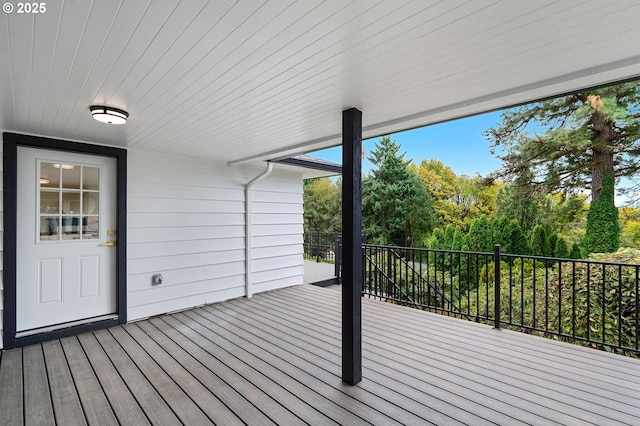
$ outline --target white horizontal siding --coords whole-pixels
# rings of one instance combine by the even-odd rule
[[[252,272],[253,291],[257,293],[287,286],[301,284],[303,277],[303,209],[302,205],[303,195],[302,180],[292,178],[283,174],[275,174],[255,185],[253,194],[252,235]]]
[[[132,320],[245,295],[245,218],[244,189],[247,182],[263,170],[246,167],[231,167],[221,164],[189,159],[184,159],[138,150],[129,150],[128,171],[128,318]],[[301,283],[303,278],[302,241],[302,180],[299,174],[275,170],[270,176],[253,186],[253,233],[252,246],[254,293]],[[165,281],[160,285],[152,285],[151,278],[154,273],[162,273]]]

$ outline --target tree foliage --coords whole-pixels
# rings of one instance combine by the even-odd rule
[[[468,248],[469,251],[482,252],[493,252],[491,229],[489,227],[487,216],[483,215],[471,221],[468,233],[465,239],[464,243]]]
[[[303,215],[305,231],[335,232],[341,230],[341,188],[339,184],[335,184],[327,177],[305,180],[303,184],[304,189],[303,200]]]
[[[540,225],[536,225],[533,230],[532,233],[530,249],[532,254],[536,256],[547,256],[550,254],[549,241],[546,235],[544,227]]]
[[[544,204],[544,194],[540,191],[533,190],[527,187],[526,177],[517,177],[514,182],[506,185],[498,192],[496,200],[496,216],[500,217],[505,216],[510,220],[514,220],[521,224],[523,230],[526,234],[530,233],[540,217],[540,212],[543,208]]]
[[[640,209],[629,207],[624,207],[619,210],[620,214],[621,232],[621,246],[626,247],[640,247]]]
[[[568,258],[569,256],[569,250],[566,242],[564,238],[560,236],[557,240],[555,245],[555,249],[553,255],[554,257],[561,258]]]
[[[617,209],[614,204],[614,185],[613,178],[607,175],[604,179],[601,193],[597,200],[592,203],[587,216],[587,220],[585,240],[585,248],[590,253],[611,253],[617,251],[620,245],[620,237],[621,233],[618,220],[619,214]]]
[[[384,137],[378,142],[368,158],[375,167],[363,182],[362,192],[363,210],[363,227],[371,242],[404,246],[411,246],[419,244],[427,237],[433,226],[434,217],[432,207],[433,202],[432,198],[416,173],[408,168],[410,161],[404,159],[405,153],[399,154],[400,146],[388,137]]]
[[[517,195],[523,201],[541,190],[545,193],[557,192],[574,193],[587,189],[591,190],[591,206],[602,210],[612,210],[616,179],[635,175],[640,169],[640,83],[636,81],[588,90],[504,111],[500,125],[486,131],[485,135],[492,141],[492,152],[504,162],[502,168],[493,174],[491,178],[507,178],[516,183]],[[595,244],[599,234],[596,227],[588,226],[585,237],[589,244]],[[608,200],[606,209],[597,201],[602,195]],[[603,183],[607,175],[613,178],[610,188]],[[596,248],[615,251],[617,245]]]
[[[512,220],[508,223],[505,234],[506,233],[508,237],[508,246],[503,249],[504,252],[512,254],[520,254],[524,255],[529,254],[530,251],[528,242],[526,236],[523,232],[519,224],[516,220]]]
[[[437,216],[438,226],[445,226],[449,224],[456,226],[466,226],[472,220],[484,214],[490,217],[494,214],[496,205],[495,201],[499,191],[504,185],[500,182],[493,182],[487,185],[482,177],[470,177],[466,175],[457,175],[450,167],[446,166],[439,160],[431,159],[421,161],[419,167],[412,166],[434,199],[433,208]]]
[[[579,190],[590,187],[594,200],[597,199],[605,172],[614,177],[633,176],[640,168],[640,147],[638,143],[640,136],[640,82],[629,82],[581,92],[531,104],[505,111],[502,115],[502,122],[498,127],[487,130],[485,134],[492,142],[492,152],[503,160],[503,168],[494,176],[513,177],[525,177],[531,187],[543,185],[550,192],[556,190]]]

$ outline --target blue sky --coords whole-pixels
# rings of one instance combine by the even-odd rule
[[[422,159],[436,159],[441,161],[458,175],[463,174],[474,176],[477,172],[484,177],[501,166],[501,161],[489,153],[490,142],[481,134],[487,129],[496,126],[500,121],[500,112],[498,111],[416,129],[390,135],[401,147],[401,152],[406,152],[405,159],[411,159],[418,165]],[[310,153],[310,155],[341,164],[342,160],[341,147],[336,147]],[[369,156],[379,138],[364,140],[365,157]],[[363,162],[363,172],[367,175],[372,165],[366,158]]]

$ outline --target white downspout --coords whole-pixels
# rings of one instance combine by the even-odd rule
[[[253,185],[259,181],[267,177],[273,170],[273,162],[267,162],[267,169],[262,173],[254,178],[246,184],[245,191],[245,272],[246,276],[245,281],[245,294],[247,298],[252,298],[252,257],[251,253],[252,249],[251,241],[252,237],[252,197],[251,197]]]

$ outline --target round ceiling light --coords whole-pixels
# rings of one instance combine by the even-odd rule
[[[125,124],[129,115],[126,111],[119,109],[106,106],[94,105],[89,107],[89,108],[94,119],[101,122],[108,124]]]

